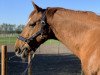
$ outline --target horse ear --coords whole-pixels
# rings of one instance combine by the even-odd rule
[[[42,8],[38,6],[32,1],[32,4],[35,10],[37,11],[41,11],[42,9]]]

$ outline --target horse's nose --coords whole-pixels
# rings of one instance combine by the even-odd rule
[[[21,56],[21,49],[20,48],[16,48],[15,50],[15,54],[18,56]]]

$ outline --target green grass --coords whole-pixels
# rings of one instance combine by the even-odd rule
[[[49,40],[44,43],[44,44],[48,45],[52,44],[55,45],[53,44],[57,45],[61,43],[60,42],[55,40]]]
[[[15,44],[15,43],[17,36],[18,35],[13,35],[15,36],[0,36],[0,45],[5,44]],[[53,44],[59,45],[58,44],[61,42],[54,40],[49,40],[44,43],[44,44],[48,45]]]
[[[0,37],[0,44],[14,44],[16,39],[16,37]]]

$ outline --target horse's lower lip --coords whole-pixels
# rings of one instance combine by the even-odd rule
[[[16,56],[21,57],[21,53],[16,52],[16,54],[15,52]]]
[[[21,57],[22,59],[27,58],[28,54],[28,49],[24,49],[22,53],[21,52]]]
[[[19,53],[19,50],[15,52],[16,56],[23,58],[22,59],[27,57],[28,55],[28,49],[26,48],[24,48],[22,52],[21,50]]]
[[[28,56],[29,50],[32,57],[34,57],[34,51],[31,51],[27,48],[23,48],[23,50],[21,52],[17,51],[16,50],[16,54],[15,52],[16,56],[21,57],[21,59],[26,59]]]

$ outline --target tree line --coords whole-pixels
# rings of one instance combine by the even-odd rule
[[[4,24],[0,24],[0,34],[16,34],[14,33],[20,34],[22,30],[24,27],[25,26],[21,24],[19,25],[12,24],[2,23]]]

